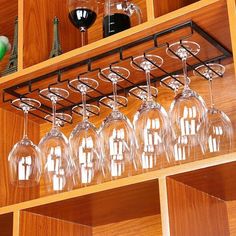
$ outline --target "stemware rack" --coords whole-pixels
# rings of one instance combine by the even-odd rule
[[[101,69],[109,66],[113,72],[117,74],[116,72],[112,70],[112,67],[120,63],[133,61],[133,55],[126,55],[128,50],[134,51],[136,47],[139,47],[139,55],[143,54],[144,56],[156,50],[164,50],[169,47],[169,42],[162,39],[173,37],[171,35],[175,35],[175,41],[180,41],[187,40],[193,38],[197,38],[201,41],[203,41],[210,47],[218,53],[209,56],[207,52],[207,57],[201,58],[201,53],[199,56],[195,55],[181,44],[191,55],[194,60],[194,63],[187,62],[188,70],[192,70],[202,64],[208,67],[206,63],[219,62],[224,59],[232,57],[232,52],[201,28],[194,21],[188,21],[138,40],[116,48],[112,50],[78,62],[51,72],[42,76],[34,78],[30,80],[4,89],[3,94],[3,103],[11,103],[14,99],[34,96],[34,98],[38,96],[40,91],[46,87],[40,87],[44,80],[51,80],[47,84],[48,89],[49,89],[55,86],[68,86],[70,79],[63,75],[70,71],[86,66],[86,70],[80,73],[76,73],[76,77],[83,83],[79,78],[86,76],[91,73],[101,73]],[[149,60],[162,74],[157,76],[151,73],[152,78],[150,82],[156,86],[159,81],[166,76],[170,76],[174,79],[177,80],[173,75],[182,73],[182,69],[180,68],[168,70],[155,64]],[[135,82],[120,75],[125,82],[125,86],[118,84],[118,94],[124,94],[126,97],[132,87],[138,87],[142,89],[140,86],[146,84],[145,79]],[[87,94],[88,99],[87,100],[88,103],[95,103],[99,104],[99,101],[102,97],[107,97],[113,93],[110,91],[104,91],[102,86],[100,86],[96,89],[90,87],[96,95]],[[57,112],[64,113],[71,113],[72,107],[81,103],[80,101],[75,101],[69,97],[59,102]],[[46,121],[45,115],[51,114],[51,106],[42,100],[40,108],[36,108],[35,111],[31,111],[30,114]],[[92,66],[100,60],[104,60],[102,66]],[[112,55],[112,60],[109,64],[105,64],[106,58],[110,58]],[[110,80],[103,73],[102,75],[105,79]],[[202,73],[200,76],[207,79]],[[171,52],[178,58],[174,51]],[[144,50],[140,51],[140,47],[144,48]],[[142,47],[142,45],[147,45],[149,46]],[[136,65],[138,67],[142,70],[142,68]],[[106,106],[104,103],[100,102],[101,103]],[[171,88],[166,84],[167,87]],[[77,88],[72,89],[77,90]]]

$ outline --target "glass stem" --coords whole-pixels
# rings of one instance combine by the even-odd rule
[[[82,106],[83,112],[82,110],[83,114],[83,121],[85,121],[89,118],[87,117],[86,104],[86,92],[83,91],[82,94]]]
[[[117,81],[113,81],[112,85],[113,83],[113,98],[114,100],[113,111],[117,111]]]
[[[213,110],[214,106],[213,91],[213,83],[212,78],[209,78],[209,89],[210,97],[211,107]]]
[[[28,138],[28,134],[27,136],[28,132],[28,114],[29,110],[27,108],[23,108],[24,116],[24,129],[23,138],[26,139]]]
[[[185,82],[184,89],[189,89],[189,84],[190,82],[188,77],[187,68],[187,57],[184,56],[182,59],[182,64],[183,70],[184,80]]]
[[[83,46],[87,45],[87,32],[86,28],[82,27],[80,28],[81,34],[81,46]]]
[[[53,129],[57,128],[56,121],[56,99],[54,98],[52,98],[52,114],[53,118],[52,127]]]
[[[150,73],[150,70],[145,70],[146,79],[147,85],[147,101],[151,101],[152,100],[151,89]]]

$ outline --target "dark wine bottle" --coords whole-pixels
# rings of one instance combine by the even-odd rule
[[[128,15],[119,13],[116,13],[112,15],[106,15],[103,19],[103,37],[106,37],[117,33],[130,28],[131,26],[130,18]]]

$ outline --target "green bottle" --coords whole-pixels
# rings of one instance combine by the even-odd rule
[[[7,37],[3,36],[0,36],[0,62],[4,56],[6,53],[6,52],[10,50],[11,46]]]

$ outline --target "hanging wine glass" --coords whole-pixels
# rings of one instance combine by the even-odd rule
[[[94,23],[97,17],[98,5],[98,4],[97,0],[68,0],[69,14],[69,18],[73,25],[79,29],[81,33],[81,38],[82,46],[86,45],[87,43],[87,31]]]
[[[38,108],[41,106],[40,102],[34,99],[28,98],[15,99],[17,100],[12,101],[13,106],[20,110],[24,111],[24,132],[22,140],[15,144],[8,156],[8,163],[10,178],[12,184],[18,187],[31,187],[39,184],[41,173],[41,153],[39,148],[29,139],[27,134],[28,132],[28,112]]]
[[[119,66],[115,66],[111,68],[108,67],[103,69],[98,75],[100,79],[106,82],[112,82],[113,88],[113,97],[108,98],[102,102],[108,101],[109,105],[112,107],[112,111],[108,117],[104,120],[100,128],[100,136],[104,158],[105,164],[108,168],[110,178],[115,179],[125,177],[131,175],[136,169],[136,163],[134,157],[134,153],[136,145],[135,136],[133,131],[131,122],[129,120],[124,114],[120,112],[117,105],[126,102],[119,99],[122,97],[117,97],[117,83],[123,80],[123,78],[129,78],[130,73],[127,69]]]
[[[80,92],[82,96],[82,106],[76,106],[72,109],[75,113],[83,115],[83,121],[77,124],[77,125],[73,130],[70,136],[69,140],[71,152],[72,157],[75,163],[77,171],[77,181],[80,186],[86,186],[101,183],[104,179],[103,162],[102,158],[100,141],[98,133],[96,128],[90,121],[89,123],[88,117],[95,114],[99,114],[99,109],[96,105],[86,104],[86,94],[94,90],[90,88],[96,89],[98,86],[98,82],[91,78],[78,78],[80,79],[75,79],[69,82],[69,86],[73,91]]]
[[[168,47],[166,51],[169,56],[177,59],[181,59],[183,68],[184,83],[184,87],[182,91],[176,96],[174,100],[171,104],[169,112],[174,138],[174,145],[173,143],[175,160],[179,162],[184,161],[194,160],[197,155],[202,157],[202,147],[200,141],[206,137],[199,137],[200,135],[199,131],[201,124],[206,122],[206,106],[204,100],[194,91],[189,87],[190,81],[187,74],[187,58],[192,57],[192,54],[195,55],[200,51],[200,47],[197,43],[190,41],[183,41],[172,44]]]
[[[206,132],[206,139],[202,141],[204,142],[205,154],[209,156],[216,153],[220,154],[226,153],[230,151],[232,145],[232,141],[233,131],[232,124],[228,116],[222,111],[217,109],[215,106],[213,95],[213,79],[223,75],[225,71],[225,66],[215,63],[209,63],[209,64],[199,66],[199,67],[195,68],[194,75],[198,76],[201,75],[207,78],[209,82],[210,108],[208,108],[206,116],[207,116],[207,123],[201,126],[201,132]]]
[[[178,94],[179,90],[179,89],[183,88],[184,80],[184,76],[182,75],[171,75],[173,76],[169,76],[162,78],[164,79],[161,79],[160,83],[162,87],[168,87],[174,91],[174,95],[176,96]],[[190,81],[190,78],[187,79]]]
[[[168,140],[170,133],[168,115],[164,108],[161,105],[154,101],[151,91],[150,71],[158,68],[154,65],[156,65],[160,67],[163,63],[163,59],[161,57],[154,55],[149,55],[143,56],[143,55],[134,58],[131,62],[131,65],[134,69],[142,71],[142,69],[145,71],[147,86],[146,85],[147,91],[145,98],[140,108],[135,115],[133,122],[138,146],[137,150],[137,154],[140,158],[140,161],[143,171],[146,171],[158,168],[161,168],[169,162],[169,158],[167,152],[167,148]]]
[[[56,106],[57,102],[69,96],[69,94],[67,90],[60,88],[52,87],[54,88],[47,88],[40,91],[40,96],[52,102],[52,127],[50,131],[40,140],[39,147],[42,153],[43,166],[44,170],[43,174],[46,191],[50,192],[54,191],[55,192],[66,191],[71,190],[73,186],[72,179],[72,164],[70,159],[69,150],[68,140],[64,134],[60,130],[59,120],[62,121],[59,115],[56,115]],[[62,118],[69,121],[71,120],[69,116],[64,114]]]

